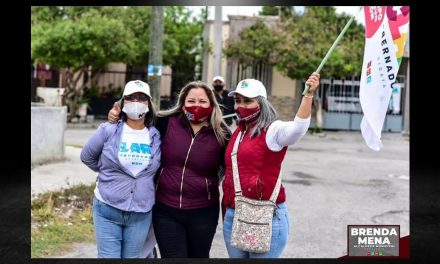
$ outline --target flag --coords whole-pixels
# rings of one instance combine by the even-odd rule
[[[404,53],[404,46],[408,37],[409,25],[409,6],[364,6],[365,22],[365,35],[366,39],[364,53],[363,64],[360,83],[360,102],[364,115],[360,125],[362,135],[368,147],[376,151],[382,149],[381,133],[386,114],[393,89],[393,85],[396,81],[397,72]]]

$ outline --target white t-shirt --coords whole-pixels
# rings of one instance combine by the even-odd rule
[[[311,117],[304,119],[296,116],[294,120],[289,122],[278,120],[274,121],[270,126],[266,134],[266,143],[271,150],[277,152],[281,150],[285,146],[292,145],[299,141],[306,133],[309,127],[310,123]]]
[[[118,155],[119,160],[122,166],[126,168],[135,176],[141,171],[148,167],[151,155],[151,142],[148,127],[141,130],[136,130],[131,128],[125,123],[124,123],[120,145]]]

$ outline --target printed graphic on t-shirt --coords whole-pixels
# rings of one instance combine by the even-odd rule
[[[151,154],[150,144],[145,144],[133,142],[129,144],[126,143],[128,142],[121,142],[119,153],[119,158],[121,161],[124,160],[126,164],[128,163],[132,165],[137,165],[141,166],[144,164],[148,164]]]
[[[118,157],[121,164],[123,166],[129,170],[135,177],[141,171],[147,168],[151,158],[151,142],[149,134],[149,130],[145,128],[141,130],[136,130],[132,129],[127,125],[125,124],[119,148]]]

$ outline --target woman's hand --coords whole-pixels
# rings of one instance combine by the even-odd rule
[[[316,72],[313,72],[309,77],[307,81],[306,82],[310,87],[306,95],[309,96],[313,96],[314,92],[318,89],[320,77],[320,74]]]
[[[111,123],[116,123],[118,121],[121,110],[120,106],[118,102],[116,102],[113,104],[113,108],[109,111],[108,116],[108,121]]]
[[[309,77],[306,83],[310,87],[308,91],[303,97],[302,101],[297,113],[297,116],[304,119],[305,118],[309,118],[311,115],[311,110],[313,101],[313,96],[314,92],[318,89],[320,77],[319,73],[315,72],[313,72]]]

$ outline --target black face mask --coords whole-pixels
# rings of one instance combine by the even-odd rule
[[[213,86],[216,92],[217,91],[222,91],[223,89],[223,85],[213,85]]]

